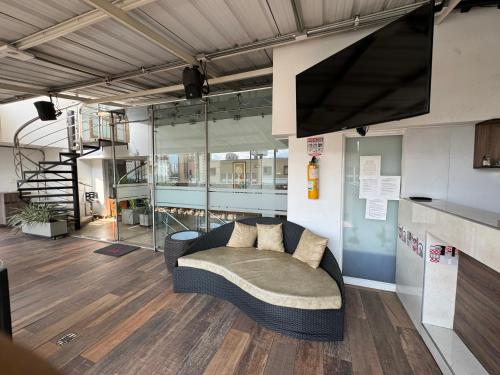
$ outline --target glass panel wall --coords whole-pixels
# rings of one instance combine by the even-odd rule
[[[245,217],[260,216],[286,216],[288,168],[288,148],[287,139],[277,139],[272,136],[271,115],[271,89],[215,96],[198,101],[183,101],[155,106],[154,111],[156,152],[155,159],[156,197],[156,236],[158,248],[163,249],[165,235],[182,230],[210,230],[230,221]]]
[[[165,237],[172,233],[184,230],[204,230],[206,199],[206,158],[205,103],[201,101],[181,101],[181,102],[159,105],[154,108],[155,136],[155,173],[156,203],[155,214],[157,247],[163,249]]]
[[[97,106],[83,106],[81,110],[82,115],[78,135],[78,144],[82,146],[83,151],[89,151],[83,146],[91,146],[99,148],[78,159],[78,176],[80,184],[80,200],[83,206],[82,229],[75,234],[114,242],[116,241],[140,245],[146,247],[153,247],[153,230],[151,212],[150,158],[152,160],[151,128],[147,108],[131,108],[123,109],[99,105]]]
[[[109,232],[109,240],[120,241],[151,247],[155,244],[157,249],[164,249],[165,236],[183,230],[208,231],[230,221],[253,216],[286,216],[288,177],[288,140],[272,137],[271,114],[271,89],[258,89],[234,94],[221,94],[195,101],[180,100],[150,107],[139,107],[116,110],[102,106],[82,109],[81,139],[86,143],[104,141],[102,150],[92,156],[93,160],[85,161],[89,183],[101,201],[95,202],[92,220],[87,229],[88,234],[99,224]],[[110,147],[113,133],[116,148]],[[141,214],[145,222],[136,221]],[[110,130],[115,124],[115,133]]]
[[[286,215],[286,206],[287,172],[288,164],[287,141],[277,139],[272,136],[271,109],[271,90],[257,90],[236,94],[209,98],[208,115],[208,148],[210,159],[209,194],[208,198],[210,230],[226,222],[245,217],[260,216],[279,216]]]

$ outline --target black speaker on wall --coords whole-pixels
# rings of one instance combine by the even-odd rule
[[[38,102],[34,102],[34,104],[38,113],[40,120],[45,121],[55,120],[57,119],[57,115],[55,107],[52,101],[36,101]]]
[[[194,65],[193,67],[188,67],[184,68],[183,73],[183,83],[186,95],[186,99],[192,99],[201,98],[203,93],[203,84],[205,80],[205,76],[200,72],[198,66]]]

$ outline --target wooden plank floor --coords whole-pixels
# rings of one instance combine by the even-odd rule
[[[209,296],[189,294],[173,294],[170,275],[165,270],[162,254],[142,249],[119,258],[92,253],[105,244],[88,240],[68,238],[53,241],[13,233],[0,227],[0,258],[5,261],[9,269],[15,341],[32,349],[67,374],[263,374],[274,375],[285,374],[440,374],[437,366],[394,293],[351,287],[347,288],[346,339],[339,343],[321,343],[292,339],[260,327],[229,303]],[[77,338],[62,347],[57,345],[57,340],[67,333],[77,333]]]

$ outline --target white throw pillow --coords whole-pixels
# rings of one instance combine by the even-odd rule
[[[283,252],[285,251],[283,240],[282,223],[275,225],[271,225],[257,224],[257,248],[260,250],[269,250]]]
[[[307,229],[305,229],[302,234],[297,247],[293,255],[293,257],[307,264],[313,268],[318,268],[324,254],[327,245],[328,239],[319,236],[313,233]]]
[[[257,236],[257,229],[255,226],[243,224],[238,222],[235,222],[233,231],[228,243],[227,242],[227,247],[254,247]]]

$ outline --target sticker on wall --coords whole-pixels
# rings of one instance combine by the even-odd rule
[[[423,258],[424,249],[424,245],[422,241],[418,241],[418,253],[419,257]]]
[[[412,233],[403,226],[398,225],[398,237],[400,241],[401,241],[410,249],[421,258],[424,258],[424,253],[425,245],[423,241],[419,240],[419,238]]]
[[[322,155],[324,152],[324,137],[309,137],[311,138],[307,138],[307,151],[309,156],[313,156],[317,157]]]
[[[412,240],[412,250],[416,253],[418,253],[418,239],[417,237],[413,237]]]
[[[406,242],[407,246],[411,248],[412,241],[413,235],[408,229],[407,233]]]
[[[431,246],[429,253],[429,261],[433,263],[439,263],[440,259],[440,256],[441,252],[440,248],[433,246]]]

